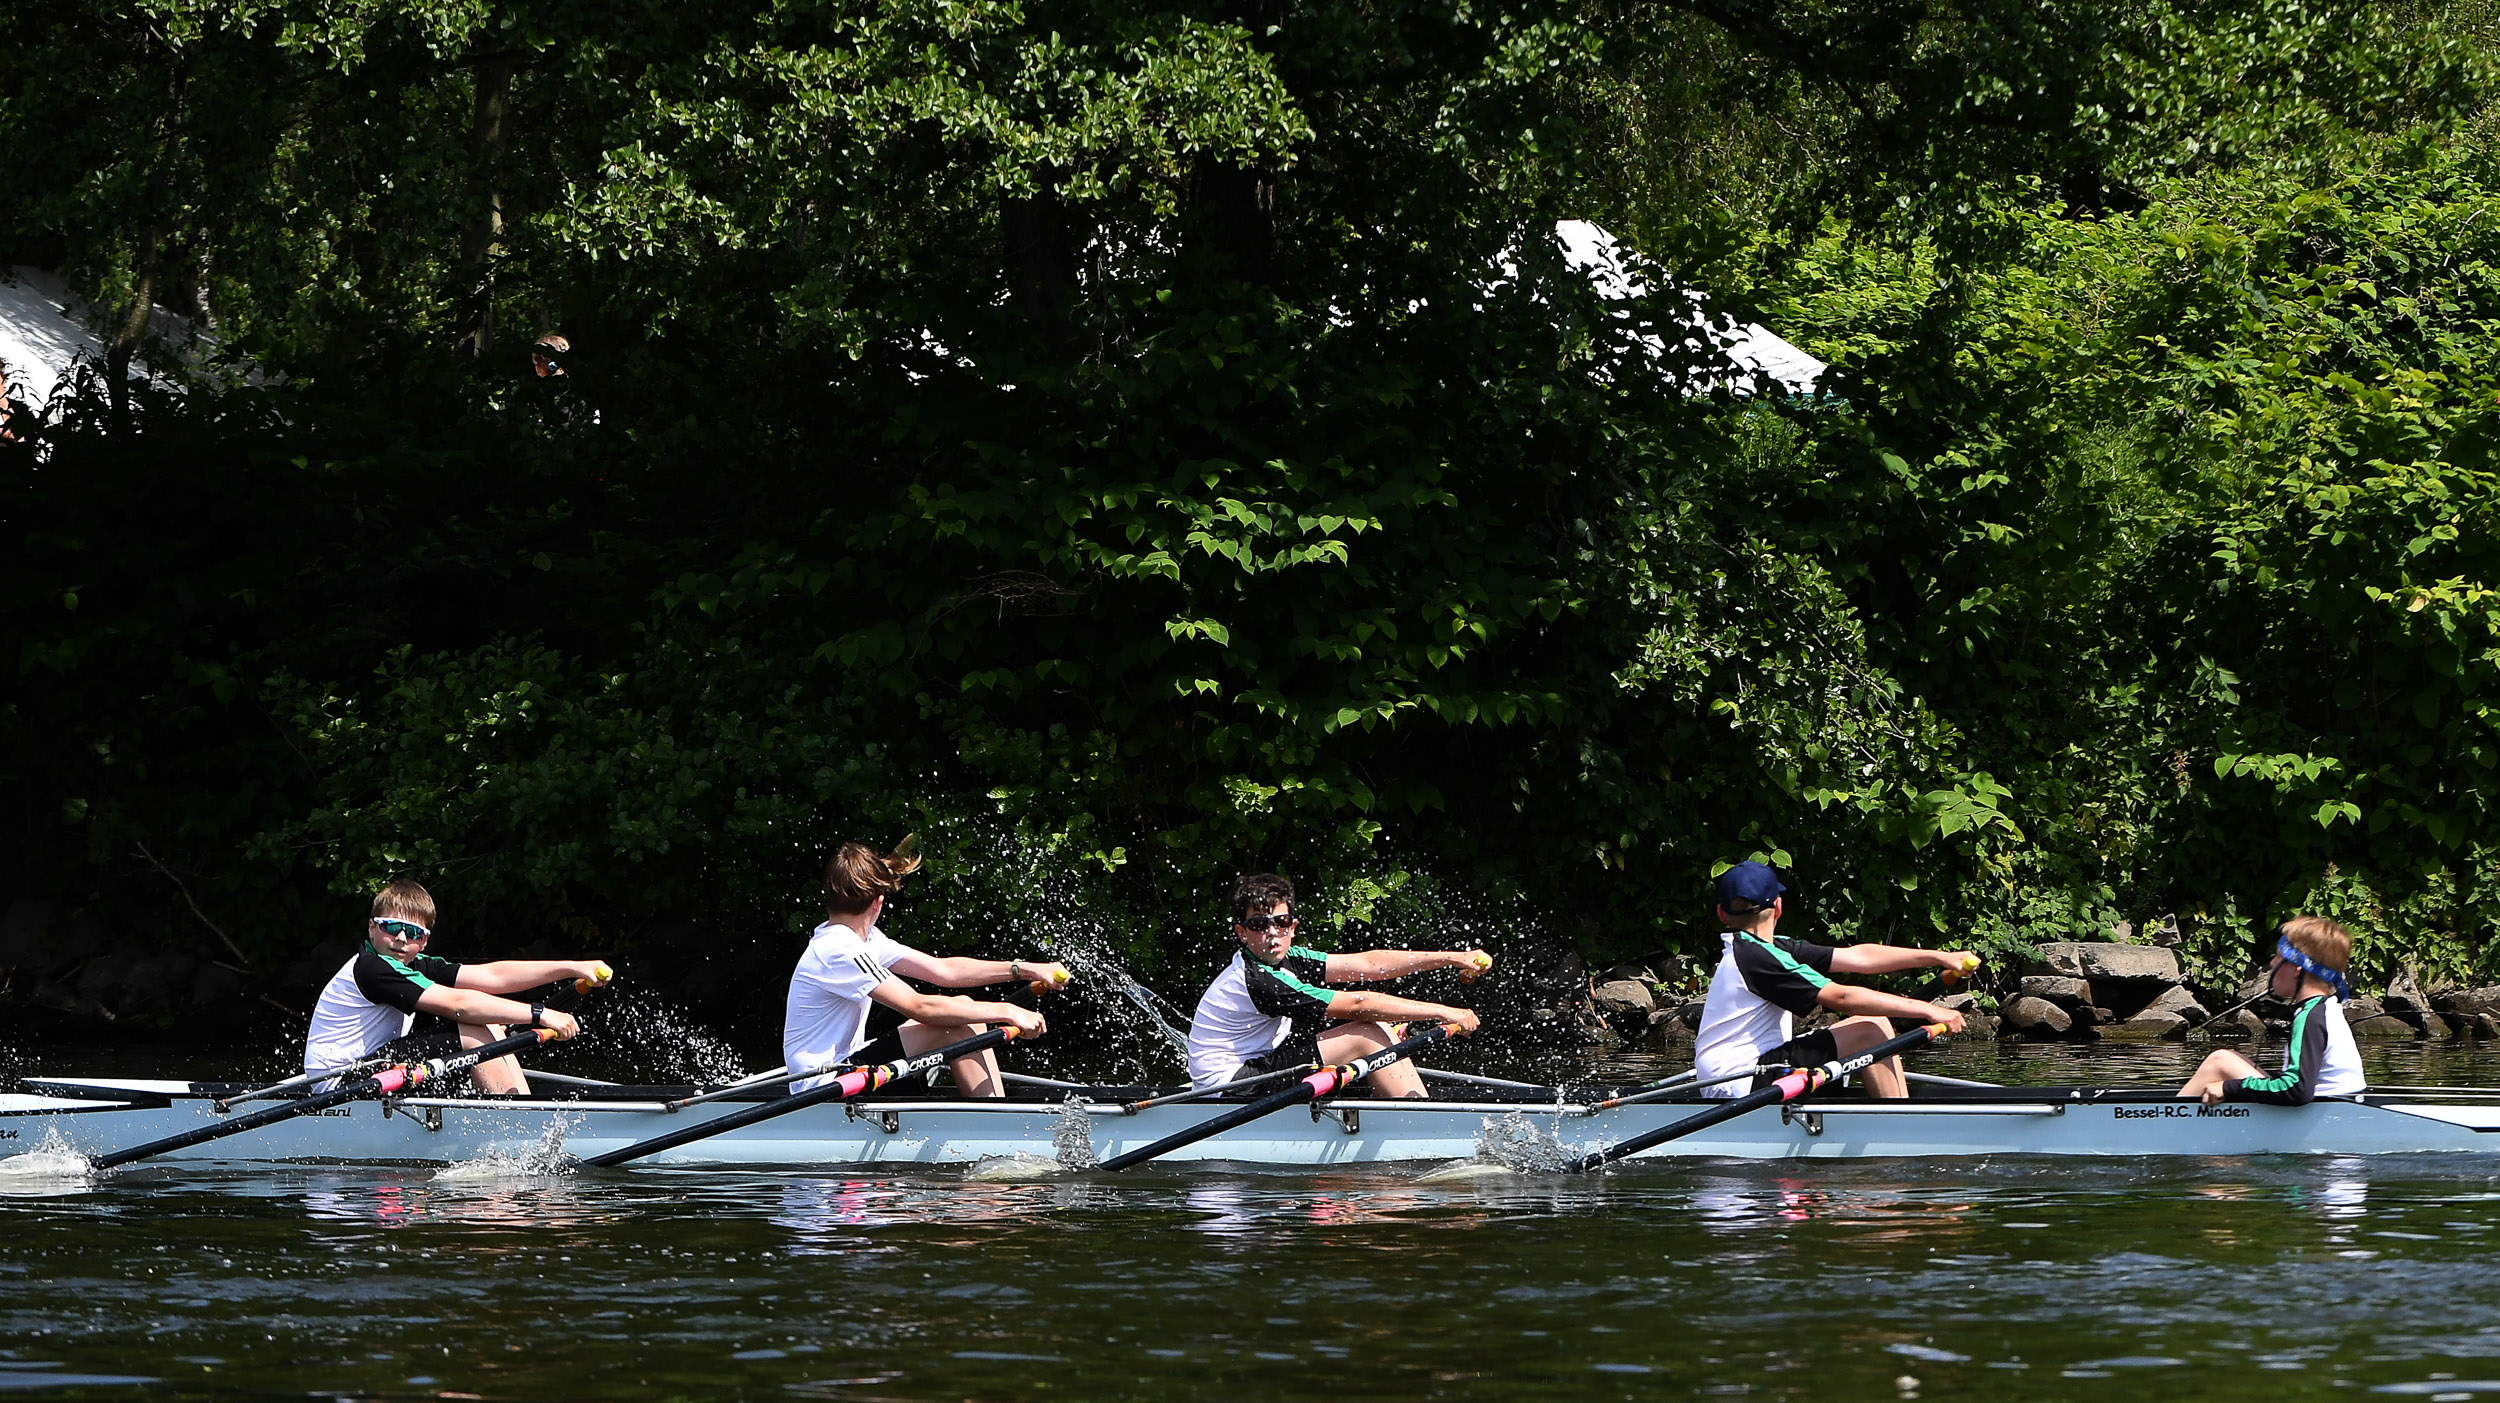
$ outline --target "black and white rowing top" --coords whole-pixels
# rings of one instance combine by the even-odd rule
[[[404,961],[384,954],[368,943],[338,971],[321,992],[308,1029],[303,1065],[306,1072],[326,1072],[355,1062],[382,1045],[407,1035],[414,1023],[420,996],[431,987],[454,987],[461,965],[451,960],[421,953]]]
[[[1820,990],[1828,986],[1834,948],[1791,938],[1723,932],[1723,954],[1706,995],[1701,1026],[1696,1037],[1695,1065],[1701,1081],[1734,1076],[1757,1064],[1759,1057],[1793,1038],[1794,1016],[1815,1011]],[[1733,1080],[1702,1088],[1705,1097],[1737,1097],[1752,1089],[1747,1081]]]
[[[1327,955],[1297,946],[1276,967],[1253,961],[1239,950],[1202,996],[1194,1012],[1188,1042],[1188,1067],[1192,1086],[1202,1088],[1231,1080],[1242,1065],[1280,1046],[1292,1032],[1297,1018],[1309,1019],[1314,1028],[1325,1018],[1335,992],[1325,986]]]

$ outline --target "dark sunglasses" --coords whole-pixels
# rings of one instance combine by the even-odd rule
[[[1285,929],[1298,925],[1298,917],[1290,913],[1271,916],[1254,916],[1238,919],[1235,923],[1241,928],[1256,933],[1274,929]]]
[[[405,938],[424,940],[430,938],[431,932],[428,928],[416,923],[394,919],[375,919],[372,924],[385,933]]]

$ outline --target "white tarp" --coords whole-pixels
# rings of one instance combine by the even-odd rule
[[[1708,315],[1705,299],[1698,292],[1686,292],[1693,309],[1687,345],[1714,346],[1737,373],[1696,388],[1715,388],[1722,383],[1739,394],[1750,392],[1762,377],[1799,396],[1811,396],[1826,364],[1755,323],[1738,324]],[[1587,275],[1601,296],[1613,301],[1633,298],[1649,290],[1648,279],[1626,256],[1619,242],[1610,232],[1586,220],[1559,220],[1555,230],[1569,265]]]
[[[82,305],[59,279],[32,267],[17,266],[0,279],[0,373],[5,373],[11,397],[39,412],[81,355],[101,363],[105,348],[72,311]]]

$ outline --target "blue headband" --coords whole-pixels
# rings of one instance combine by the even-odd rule
[[[2344,974],[2326,967],[2295,947],[2287,937],[2278,937],[2277,956],[2298,969],[2327,983],[2336,993],[2339,999],[2349,1002],[2351,998],[2350,988]]]

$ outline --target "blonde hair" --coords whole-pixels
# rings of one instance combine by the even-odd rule
[[[2352,939],[2348,930],[2331,919],[2303,915],[2287,920],[2279,929],[2280,936],[2312,960],[2340,974],[2348,973]]]
[[[875,899],[898,892],[903,878],[918,870],[921,864],[914,835],[907,835],[892,853],[881,855],[862,843],[844,843],[829,861],[825,882],[829,910],[835,914],[850,914],[865,910]]]
[[[422,885],[412,880],[403,878],[390,882],[374,896],[371,911],[371,919],[399,919],[411,921],[431,929],[436,923],[436,905],[429,892]]]

